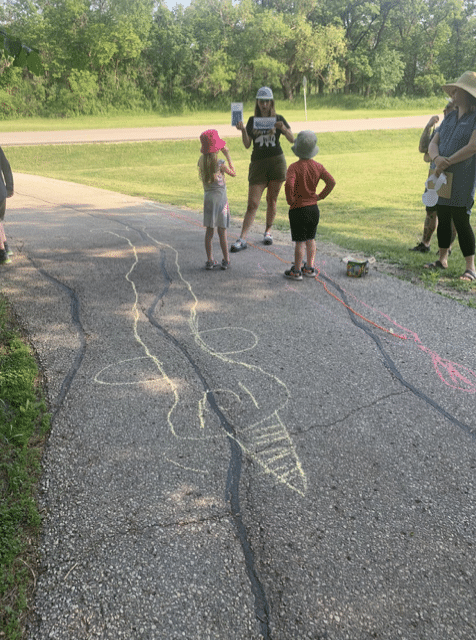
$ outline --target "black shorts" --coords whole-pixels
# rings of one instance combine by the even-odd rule
[[[306,206],[289,210],[289,219],[290,223],[292,240],[299,242],[315,239],[317,227],[319,220],[320,213],[317,204],[314,205]]]
[[[264,184],[268,185],[269,182],[274,180],[284,182],[286,177],[287,164],[283,153],[279,155],[252,161],[249,166],[249,173],[248,178],[249,184]]]

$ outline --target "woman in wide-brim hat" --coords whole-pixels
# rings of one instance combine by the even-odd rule
[[[450,198],[439,197],[437,205],[438,224],[437,233],[439,248],[439,258],[436,262],[425,265],[427,268],[446,269],[451,239],[451,221],[453,221],[457,231],[459,244],[466,262],[466,269],[461,279],[467,281],[476,281],[475,259],[475,236],[469,219],[474,201],[476,179],[476,72],[466,71],[456,82],[446,84],[442,87],[451,97],[456,108],[443,121],[438,131],[430,142],[428,152],[437,176],[442,172],[452,174],[452,184]]]
[[[271,228],[276,214],[278,195],[285,180],[287,167],[283,150],[280,143],[281,135],[293,144],[294,137],[290,126],[284,117],[276,113],[273,93],[270,87],[261,87],[256,94],[255,113],[248,120],[246,127],[242,121],[235,126],[241,131],[243,145],[247,149],[253,146],[248,176],[249,187],[248,194],[248,203],[244,218],[240,237],[231,247],[231,251],[235,252],[247,248],[246,236],[253,222],[263,194],[266,190],[266,223],[263,241],[266,246],[272,244]],[[268,130],[259,130],[254,128],[254,117],[269,118],[275,118],[274,127]]]

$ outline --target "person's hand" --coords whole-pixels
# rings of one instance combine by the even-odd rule
[[[439,123],[439,116],[437,115],[433,115],[429,121],[427,126],[430,128],[434,126],[438,121]]]
[[[243,131],[245,129],[243,121],[241,121],[236,124],[236,128],[241,131]]]
[[[283,133],[286,129],[284,122],[280,121],[276,121],[275,128],[277,128],[281,130]]]
[[[442,156],[438,156],[435,160],[434,162],[435,166],[435,174],[437,177],[443,172],[450,166],[450,163],[447,158]]]

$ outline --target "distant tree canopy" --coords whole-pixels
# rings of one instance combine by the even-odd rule
[[[476,0],[194,0],[185,10],[179,3],[171,12],[161,0],[9,0],[0,8],[0,36],[3,40],[3,54],[0,59],[0,98],[4,107],[2,115],[89,114],[131,109],[173,109],[251,99],[258,86],[271,85],[280,98],[292,100],[301,90],[304,75],[309,93],[341,93],[368,96],[390,95],[427,96],[434,94],[445,80],[455,79],[467,69],[476,69]]]

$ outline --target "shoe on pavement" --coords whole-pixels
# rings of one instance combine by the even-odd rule
[[[271,245],[273,244],[273,240],[272,235],[268,232],[267,231],[264,235],[263,243],[266,245]]]
[[[301,271],[303,276],[310,277],[314,278],[316,276],[316,272],[315,268],[310,267],[309,268],[305,262],[304,264]]]
[[[229,249],[233,252],[237,252],[243,250],[247,248],[247,242],[241,238],[239,238],[236,242],[231,245],[231,249]]]
[[[6,264],[10,264],[12,261],[8,255],[5,250],[0,250],[0,265]]]
[[[10,249],[8,244],[5,241],[4,245],[4,249],[7,255],[10,256],[14,254],[14,252]]]
[[[421,242],[414,247],[408,250],[416,252],[426,253],[430,251],[430,246],[426,246],[423,242]]]
[[[228,269],[230,266],[230,261],[228,260],[222,259],[221,265],[221,269],[224,270]]]
[[[302,275],[301,271],[296,269],[294,265],[293,265],[290,270],[286,270],[284,273],[284,276],[289,279],[296,280],[302,280]]]
[[[213,261],[207,261],[205,267],[208,270],[212,270],[218,267],[219,265],[217,261],[215,260],[211,260]]]

